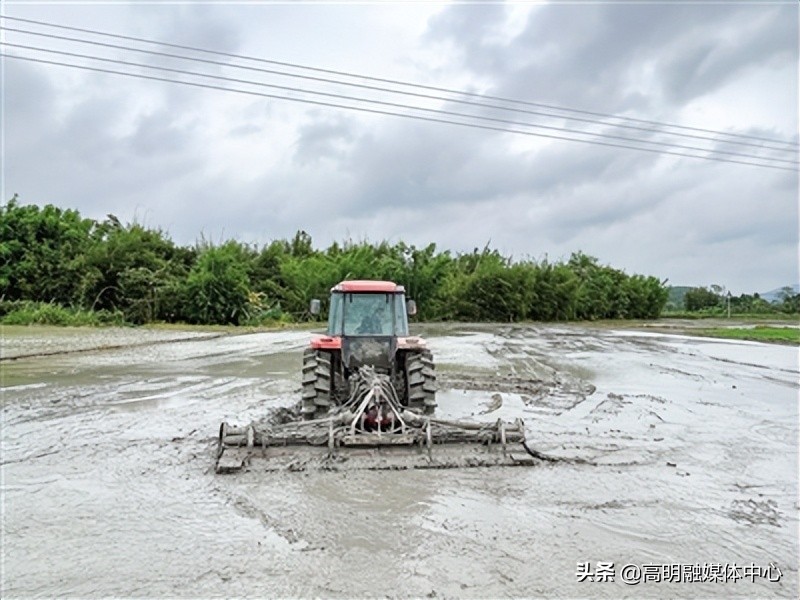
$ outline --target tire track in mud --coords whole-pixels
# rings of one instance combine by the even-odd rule
[[[552,359],[555,354],[562,361],[571,355],[583,356],[590,352],[607,352],[614,342],[610,334],[587,339],[587,332],[560,332],[556,335],[537,326],[503,326],[485,349],[499,365],[494,373],[483,374],[465,373],[447,373],[442,378],[444,386],[493,392],[492,401],[485,403],[486,409],[478,414],[487,414],[502,404],[503,395],[518,395],[524,405],[524,414],[534,414],[533,420],[526,420],[527,437],[526,450],[532,456],[545,462],[596,467],[630,467],[658,462],[674,445],[670,440],[669,426],[662,414],[669,400],[652,394],[621,394],[609,392],[597,397],[595,385],[588,379],[592,372],[583,373],[576,365],[566,368]],[[560,348],[560,353],[553,352],[553,347]]]
[[[440,388],[491,392],[493,396],[493,403],[498,404],[494,398],[494,394],[517,394],[527,407],[557,413],[574,408],[595,392],[595,386],[589,382],[541,362],[538,355],[529,350],[512,353],[508,352],[508,347],[489,349],[489,353],[501,362],[500,373],[496,372],[476,373],[476,369],[470,369],[470,373],[462,371],[439,373],[436,378]]]
[[[291,527],[284,524],[278,519],[271,515],[268,509],[262,508],[257,501],[242,493],[229,491],[225,494],[219,486],[216,491],[224,496],[237,513],[246,518],[254,519],[261,523],[264,529],[282,540],[286,549],[290,545],[297,550],[307,551],[313,548],[301,538],[300,534]]]
[[[457,368],[438,375],[439,388],[490,392],[491,396],[474,415],[489,415],[504,406],[504,397],[518,397],[522,404],[522,416],[535,415],[533,421],[526,421],[527,429],[525,449],[529,455],[545,463],[597,467],[606,464],[596,459],[601,452],[595,441],[591,452],[584,452],[589,436],[568,430],[557,432],[548,429],[542,437],[537,427],[543,419],[549,421],[569,416],[597,390],[587,379],[551,363],[546,354],[530,345],[531,337],[535,335],[538,328],[532,326],[502,327],[496,336],[485,343],[485,349],[498,365],[493,371]],[[559,347],[567,347],[572,351],[586,351],[579,341],[557,338]],[[602,450],[602,455],[621,450],[620,446],[609,442]],[[637,465],[638,461],[630,460],[626,462],[616,461],[614,466]],[[618,402],[621,398],[612,397],[603,402]],[[556,452],[568,450],[571,442],[572,452]]]

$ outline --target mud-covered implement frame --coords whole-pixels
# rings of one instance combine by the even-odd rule
[[[371,367],[364,366],[354,381],[349,398],[334,413],[323,419],[294,421],[263,427],[257,425],[233,426],[223,423],[220,428],[216,467],[218,473],[232,472],[263,463],[263,470],[352,469],[460,468],[483,466],[512,466],[533,464],[536,459],[526,449],[524,423],[519,419],[510,423],[501,420],[491,423],[480,423],[440,419],[420,414],[402,406],[388,376],[376,373]]]

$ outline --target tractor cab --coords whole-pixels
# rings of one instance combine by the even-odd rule
[[[381,281],[345,281],[331,289],[327,334],[330,338],[341,340],[342,362],[345,369],[349,371],[364,365],[369,365],[381,371],[390,371],[394,363],[398,339],[409,336],[408,315],[417,313],[414,301],[406,302],[404,287],[391,282]],[[312,301],[311,312],[318,315],[320,309],[319,301]]]
[[[391,291],[368,291],[361,289],[348,289],[353,282],[348,282],[338,286],[332,290],[328,323],[328,336],[384,336],[401,337],[408,336],[408,328],[407,309],[403,287],[392,284],[395,289]],[[371,287],[378,287],[375,282]]]

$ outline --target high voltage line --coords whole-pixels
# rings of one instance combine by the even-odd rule
[[[515,121],[479,115],[460,113],[453,111],[406,105],[402,104],[293,87],[273,84],[250,80],[234,78],[168,67],[131,62],[109,58],[4,42],[2,44],[11,47],[51,53],[76,58],[82,58],[120,65],[151,69],[184,75],[197,76],[219,81],[247,84],[293,92],[297,92],[334,98],[340,100],[363,102],[394,108],[414,110],[451,117],[460,117],[508,125],[538,128],[605,139],[611,139],[659,146],[684,150],[690,150],[758,160],[766,160],[789,164],[800,164],[796,161],[770,157],[675,144],[671,143],[577,130],[545,125]]]
[[[156,70],[225,82],[259,86],[285,91],[369,104],[396,109],[425,112],[429,114],[501,124],[497,126],[377,109],[254,91],[120,71],[4,53],[4,57],[92,71],[276,99],[447,124],[611,147],[790,171],[798,170],[769,163],[800,164],[794,160],[714,149],[554,126],[425,107],[282,85],[122,60],[49,48],[2,42],[5,46],[121,65]],[[488,109],[494,109],[558,119],[567,119],[604,126],[640,130],[655,134],[667,135],[756,148],[776,152],[795,152],[795,150],[742,141],[722,140],[691,134],[673,132],[564,115],[557,115],[473,101],[391,89],[374,86],[233,64],[187,56],[0,26],[0,30],[159,56],[304,79],[320,82],[458,103]],[[479,98],[490,98],[522,105],[543,106],[550,108],[671,127],[796,146],[794,142],[689,127],[557,107],[414,84],[249,57],[89,30],[11,17],[2,18],[101,35],[262,62],[408,86],[437,90]],[[757,160],[767,162],[754,162],[652,148],[515,129],[508,126],[542,129],[608,140],[613,140]]]
[[[798,143],[789,141],[694,127],[592,111],[563,107],[459,90],[358,74],[350,72],[308,66],[290,62],[279,61],[185,45],[164,42],[150,39],[69,26],[29,19],[0,15],[4,19],[55,28],[126,40],[227,57],[298,69],[414,88],[456,94],[479,99],[500,101],[514,104],[615,119],[678,129],[781,144],[798,147]],[[591,122],[619,127],[624,125],[595,121]],[[380,89],[394,93],[409,93],[396,90]],[[355,85],[347,82],[333,81],[342,85]],[[662,133],[673,135],[689,135],[662,131]],[[558,118],[571,118],[564,115],[557,115]],[[226,66],[238,66],[227,63],[222,63]],[[285,73],[281,73],[290,76],[298,76]]]
[[[393,112],[370,108],[338,104],[329,102],[291,97],[200,83],[184,81],[129,72],[112,70],[21,56],[4,54],[3,57],[39,63],[69,67],[88,71],[119,75],[148,80],[165,82],[201,88],[224,91],[259,97],[286,100],[321,106],[340,108],[369,113],[396,116],[416,120],[443,123],[481,129],[568,141],[669,155],[685,157],[796,172],[794,168],[708,156],[703,156],[665,150],[638,147],[594,140],[588,140],[479,124]],[[764,157],[760,160],[773,160]]]
[[[793,148],[783,148],[765,145],[763,141],[791,145],[791,142],[765,139],[758,143],[743,141],[725,140],[701,135],[666,131],[657,128],[602,121],[581,117],[562,115],[500,105],[422,93],[396,90],[369,85],[342,81],[270,69],[241,65],[189,56],[102,42],[8,27],[0,26],[0,30],[64,41],[79,43],[201,63],[230,68],[234,68],[268,74],[377,91],[428,99],[438,100],[476,107],[507,111],[555,119],[563,119],[592,124],[659,134],[696,139],[712,142],[753,147],[781,152],[795,152]],[[725,132],[716,132],[717,135],[739,136]],[[661,126],[682,127],[667,124]],[[36,49],[43,51],[53,51],[40,48]],[[624,119],[629,117],[610,117]],[[568,132],[568,129],[556,128]],[[541,126],[548,129],[553,127]],[[711,151],[704,148],[703,151]],[[174,44],[163,44],[169,46]]]

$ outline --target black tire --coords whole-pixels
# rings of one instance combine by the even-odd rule
[[[332,370],[330,353],[309,348],[304,351],[302,373],[302,389],[301,412],[303,418],[307,420],[326,417],[333,403],[331,382]]]
[[[407,354],[405,364],[407,388],[407,406],[416,411],[429,415],[434,413],[436,406],[435,394],[437,390],[435,368],[432,355],[428,349],[420,352]]]

